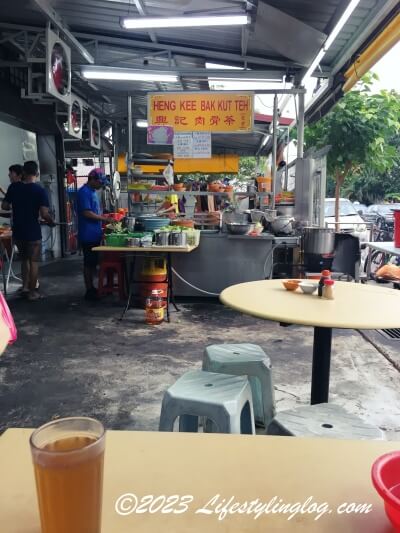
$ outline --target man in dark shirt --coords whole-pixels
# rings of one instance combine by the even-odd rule
[[[102,238],[102,222],[109,222],[109,218],[102,215],[99,200],[96,191],[101,189],[107,182],[103,169],[99,168],[95,168],[88,174],[88,182],[79,189],[77,194],[78,220],[78,238],[83,250],[84,262],[84,278],[86,290],[85,299],[91,301],[97,300],[97,290],[94,285],[94,281],[98,260],[98,253],[92,251],[92,248],[100,245]]]
[[[36,300],[40,297],[36,290],[38,278],[38,263],[41,251],[41,230],[39,222],[39,216],[51,226],[56,225],[49,213],[49,204],[46,191],[39,185],[34,183],[38,173],[38,166],[36,162],[30,161],[23,165],[23,181],[12,183],[9,187],[2,203],[2,209],[9,210],[12,206],[12,222],[13,238],[22,260],[22,273],[23,287],[22,292],[27,294],[28,300]]]

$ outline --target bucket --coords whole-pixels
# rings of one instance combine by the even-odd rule
[[[167,273],[166,264],[166,260],[163,258],[146,258],[143,265],[141,272],[141,276],[161,276],[165,279]]]
[[[140,274],[140,281],[145,282],[140,284],[140,294],[142,301],[143,305],[145,305],[146,299],[149,296],[151,296],[153,290],[160,290],[160,296],[165,300],[167,299],[168,291],[168,284],[165,280],[167,275],[146,275]]]
[[[394,210],[394,245],[396,248],[400,248],[400,210]]]
[[[259,177],[257,178],[258,188],[259,192],[271,192],[272,188],[272,178],[270,177]]]

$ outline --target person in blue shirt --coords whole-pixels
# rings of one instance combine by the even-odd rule
[[[89,172],[87,183],[80,188],[77,195],[78,225],[78,239],[82,248],[84,260],[84,278],[86,290],[85,299],[93,301],[98,299],[97,290],[94,285],[94,281],[98,260],[98,254],[92,251],[92,248],[100,245],[102,238],[102,222],[106,221],[109,222],[109,218],[102,215],[98,196],[96,191],[102,188],[107,182],[103,169],[96,168]]]
[[[23,285],[21,293],[26,294],[29,300],[38,300],[40,296],[36,289],[38,282],[38,264],[41,254],[41,242],[42,238],[39,217],[53,227],[55,223],[49,212],[49,202],[47,194],[43,187],[34,182],[39,174],[38,165],[35,161],[27,161],[23,167],[23,181],[17,181],[10,184],[2,204],[2,209],[8,210],[12,208],[12,223],[13,239],[17,247],[22,260],[21,268]]]

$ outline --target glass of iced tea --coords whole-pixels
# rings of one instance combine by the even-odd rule
[[[103,426],[98,420],[82,417],[73,417],[52,421],[39,428],[31,435],[30,443],[34,467],[41,523],[42,533],[101,533],[101,518],[104,450],[105,446],[105,431]]]

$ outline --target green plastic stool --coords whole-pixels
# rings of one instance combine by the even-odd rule
[[[159,427],[159,431],[173,431],[175,420],[179,417],[179,431],[188,432],[197,432],[199,427],[199,419],[203,417],[211,421],[217,428],[217,432],[224,433],[255,434],[254,419],[252,401],[252,393],[248,379],[244,376],[237,376],[206,372],[199,370],[185,373],[165,392],[162,403]]]
[[[254,415],[256,425],[266,428],[275,415],[275,408],[274,391],[272,382],[271,361],[262,348],[258,345],[246,343],[239,344],[216,344],[206,347],[203,357],[203,370],[225,374],[240,375],[245,375],[248,377],[252,391]]]

